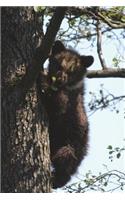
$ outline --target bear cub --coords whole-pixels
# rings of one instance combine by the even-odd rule
[[[84,102],[83,98],[84,94],[84,89],[83,78],[86,73],[86,69],[92,64],[94,60],[92,56],[88,56],[80,55],[76,52],[72,50],[66,48],[60,41],[56,41],[53,45],[51,55],[49,59],[48,73],[47,77],[48,85],[44,91],[44,100],[49,122],[50,151],[50,155],[52,164],[54,169],[52,173],[52,178],[53,188],[63,187],[70,179],[72,175],[76,172],[78,167],[83,159],[87,153],[88,139],[88,122],[84,106]]]

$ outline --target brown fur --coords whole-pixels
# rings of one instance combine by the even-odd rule
[[[52,54],[50,58],[50,62],[48,72],[48,77],[49,87],[44,94],[45,98],[45,104],[49,120],[49,130],[50,142],[51,160],[54,168],[53,175],[53,188],[61,187],[65,185],[69,181],[71,176],[76,172],[79,165],[82,160],[87,153],[88,139],[88,122],[84,106],[83,100],[84,90],[84,86],[82,82],[84,76],[86,72],[86,68],[90,66],[93,62],[93,56],[81,56],[77,53],[68,49],[66,49],[60,41],[56,41],[52,49]]]

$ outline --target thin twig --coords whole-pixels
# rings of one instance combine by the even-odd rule
[[[95,176],[95,179],[94,177],[90,183],[88,180],[88,184],[85,184],[85,186],[82,186],[82,182],[80,179],[80,182],[77,182],[66,187],[64,188],[71,192],[83,192],[81,193],[91,190],[91,188],[92,186],[95,191],[103,189],[102,187],[104,186],[102,181],[101,187],[98,183],[100,181],[106,180],[107,184],[112,184],[117,185],[117,187],[112,188],[106,191],[109,192],[107,191],[113,192],[113,191],[118,189],[125,185],[125,174],[117,170],[112,170],[110,171],[109,171],[105,173],[98,176]],[[117,182],[112,182],[111,179],[114,175],[115,178],[119,178],[117,180]],[[82,181],[86,182],[85,181],[86,179]]]

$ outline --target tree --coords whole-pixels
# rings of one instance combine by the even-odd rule
[[[1,180],[2,188],[2,192],[50,192],[50,169],[49,146],[46,115],[43,107],[38,88],[36,83],[36,79],[41,69],[43,64],[47,57],[54,39],[64,15],[65,9],[57,8],[53,16],[45,36],[43,34],[43,27],[39,22],[37,14],[34,11],[32,7],[7,7],[2,9],[2,81],[2,137],[1,135],[2,143],[2,157],[1,155],[2,163],[2,182]],[[55,21],[59,15],[60,15],[59,21]],[[42,40],[42,45],[37,46]],[[53,27],[55,31],[52,32],[51,27]]]
[[[39,87],[39,75],[45,61],[49,56],[50,49],[56,37],[67,42],[71,41],[77,44],[84,39],[94,42],[97,37],[97,51],[101,65],[100,70],[91,70],[87,72],[87,78],[112,77],[125,77],[125,69],[117,67],[121,59],[114,58],[114,64],[116,67],[112,68],[107,67],[102,49],[102,35],[107,34],[107,37],[114,37],[113,30],[120,30],[121,37],[125,38],[125,24],[124,7],[105,8],[99,7],[39,7],[35,12],[33,7],[3,7],[1,12],[2,46],[2,126],[2,134],[1,138],[2,142],[1,154],[2,166],[1,178],[2,192],[51,192],[51,181],[49,149],[48,124],[46,112],[43,105]],[[49,18],[49,22],[45,35],[43,29],[44,21],[44,17]],[[67,29],[59,28],[64,17],[67,23]]]

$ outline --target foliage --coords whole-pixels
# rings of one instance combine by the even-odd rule
[[[100,172],[97,175],[93,174],[91,170],[88,171],[83,178],[79,179],[81,180],[77,182],[67,186],[64,189],[65,192],[74,193],[83,193],[89,191],[95,191],[106,192],[123,191],[125,187],[125,172],[122,172],[118,170],[108,170],[108,169],[107,165],[103,165],[106,167],[106,172]],[[123,155],[125,151],[125,147],[114,147],[113,149],[112,145],[110,145],[106,148],[109,150],[109,158],[111,161],[112,163],[113,159],[119,159],[121,156],[122,153]]]
[[[110,111],[114,111],[118,114],[120,112],[120,108],[119,108],[120,103],[125,101],[125,95],[117,96],[116,96],[111,93],[106,89],[105,89],[103,84],[100,85],[100,90],[99,88],[98,93],[89,91],[90,99],[90,100],[88,104],[89,110],[88,109],[89,115],[91,115],[97,111],[99,110],[110,109]]]
[[[125,7],[123,6],[115,6],[117,7],[112,7],[108,9],[108,16],[107,13],[105,10],[101,13],[106,17],[107,17],[112,20],[115,21],[115,24],[117,20],[118,21],[125,22]]]
[[[121,26],[122,24],[124,29],[125,15],[125,8],[123,5],[122,7],[118,6],[116,7],[71,7],[67,7],[67,11],[65,17],[65,23],[67,23],[67,30],[65,26],[62,28],[61,26],[61,29],[58,34],[58,37],[60,37],[66,41],[69,41],[74,40],[75,43],[77,40],[85,38],[89,40],[93,38],[92,37],[96,36],[96,27],[97,23],[96,23],[98,19],[101,20],[103,33],[109,32],[113,30],[113,28],[108,28],[106,23],[104,23],[103,18],[101,18],[100,14],[104,17],[108,18],[112,23],[113,24],[119,25],[121,22]],[[55,9],[55,7],[51,7],[37,6],[39,7],[35,7],[36,12],[43,14],[43,12],[45,16],[50,17]],[[46,21],[47,24],[46,17],[44,20]],[[115,28],[119,29],[119,26]]]
[[[82,193],[90,191],[92,192],[96,191],[105,192],[110,192],[124,190],[125,184],[125,173],[121,172],[117,170],[110,170],[112,171],[108,171],[104,173],[101,173],[101,171],[98,175],[94,175],[91,171],[88,171],[88,173],[86,173],[85,177],[78,182],[72,184],[65,187],[64,190],[65,192],[72,193]]]
[[[122,153],[124,153],[125,149],[125,146],[120,148],[121,147],[114,147],[114,149],[112,145],[110,145],[106,148],[109,150],[109,158],[111,161],[112,163],[113,159],[117,158],[118,160],[120,158]]]

